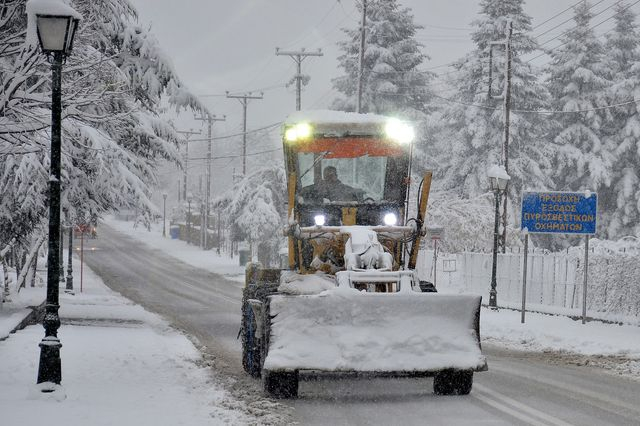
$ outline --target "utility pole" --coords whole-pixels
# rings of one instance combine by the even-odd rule
[[[202,242],[203,240],[203,249],[206,249],[207,245],[209,208],[211,192],[211,173],[212,151],[212,131],[213,123],[217,121],[226,121],[226,115],[221,118],[214,115],[207,114],[206,116],[201,117],[197,117],[194,119],[201,121],[206,121],[208,126],[207,133],[208,144],[207,153],[206,183],[205,202],[204,220],[201,224],[201,228],[203,233]]]
[[[508,174],[510,126],[511,92],[512,58],[512,44],[513,26],[512,21],[508,21],[506,29],[506,36],[505,40],[490,43],[489,78],[489,98],[498,99],[502,99],[504,112],[503,131],[502,160],[505,170]],[[493,46],[503,45],[505,49],[504,84],[502,95],[492,95],[492,74]],[[499,245],[503,254],[506,250],[507,216],[508,188],[503,191],[504,198],[502,205],[503,208],[501,216],[502,226],[502,231],[499,238]]]
[[[246,176],[246,152],[247,116],[247,105],[249,100],[254,99],[263,99],[263,93],[261,92],[259,96],[255,95],[251,95],[251,93],[242,95],[231,95],[227,90],[226,95],[227,98],[234,98],[239,100],[243,107],[243,173],[242,171],[243,176]]]
[[[358,84],[357,99],[356,112],[360,114],[362,107],[363,77],[364,63],[365,40],[366,32],[366,18],[367,0],[362,0],[362,15],[361,28],[360,43],[359,56],[358,79]]]
[[[297,66],[297,73],[294,77],[296,80],[296,111],[301,111],[301,98],[302,80],[303,76],[301,72],[301,64],[304,59],[309,56],[323,56],[321,49],[318,49],[317,52],[307,52],[304,47],[299,51],[282,51],[276,46],[276,55],[290,56],[293,59]]]
[[[177,133],[186,135],[185,144],[184,168],[183,179],[183,200],[186,201],[187,199],[187,191],[188,169],[188,151],[189,139],[191,135],[200,134],[200,132],[194,132],[192,128],[188,131],[177,131]]]

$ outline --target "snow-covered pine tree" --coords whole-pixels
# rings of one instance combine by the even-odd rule
[[[184,87],[154,37],[136,24],[136,13],[128,0],[106,0],[98,2],[77,0],[71,3],[83,16],[72,52],[63,68],[63,139],[62,172],[63,208],[66,218],[86,217],[116,207],[133,207],[149,211],[155,209],[148,197],[150,185],[156,181],[156,165],[160,158],[180,162],[176,145],[179,138],[171,125],[162,121],[156,112],[163,94],[175,108],[205,109]],[[46,232],[48,181],[51,71],[45,58],[27,37],[26,0],[4,2],[0,15],[0,182],[0,251],[15,237],[22,242],[39,240],[31,233]]]
[[[508,21],[513,24],[512,51],[512,79],[509,157],[510,191],[511,206],[516,206],[522,189],[547,189],[551,185],[548,146],[545,142],[546,118],[534,112],[547,109],[549,100],[548,92],[538,80],[539,71],[521,58],[538,48],[533,38],[528,34],[531,30],[531,19],[523,9],[524,0],[481,0],[479,18],[471,23],[474,28],[472,38],[476,45],[475,49],[455,63],[448,82],[453,91],[451,95],[446,94],[442,114],[447,125],[438,141],[436,181],[440,180],[439,188],[454,192],[461,197],[470,198],[487,191],[489,185],[486,172],[491,165],[502,162],[504,102],[499,99],[489,99],[488,94],[490,42],[505,40]],[[504,86],[505,48],[495,47],[493,58],[493,94],[500,94]]]
[[[611,169],[611,186],[601,188],[599,194],[599,202],[602,211],[600,232],[608,238],[615,239],[629,235],[640,235],[640,119],[637,102],[640,101],[640,36],[636,22],[636,14],[631,10],[629,2],[619,2],[614,7],[615,25],[612,32],[608,33],[606,37],[604,62],[609,78],[613,81],[608,94],[610,104],[615,106],[611,110],[611,120],[605,127],[607,144],[615,147],[613,153],[615,167]]]
[[[554,178],[558,190],[598,190],[611,184],[611,172],[614,159],[613,146],[608,146],[605,132],[606,122],[611,120],[610,112],[607,108],[607,89],[609,82],[603,60],[604,49],[590,25],[593,14],[590,9],[590,5],[585,1],[576,5],[574,14],[575,26],[565,31],[561,38],[562,44],[548,53],[553,57],[548,69],[548,87],[553,99],[553,109],[564,112],[554,115],[552,136],[556,146],[556,156],[554,162]]]
[[[429,73],[417,69],[428,57],[420,51],[421,45],[415,39],[416,31],[422,27],[414,23],[414,17],[410,8],[401,7],[397,0],[368,1],[367,6],[364,63],[362,73],[363,81],[362,112],[397,115],[416,120],[423,119],[430,98],[428,84],[433,76]],[[345,74],[333,80],[334,88],[343,95],[334,101],[332,107],[338,110],[355,111],[357,102],[360,40],[360,26],[356,28],[343,28],[347,39],[338,43],[342,53],[338,58],[340,66]],[[362,14],[362,5],[357,2],[357,8]]]
[[[254,246],[254,253],[259,253],[259,260],[267,265],[277,258],[277,253],[283,240],[282,230],[286,220],[286,174],[284,168],[280,166],[271,166],[258,169],[248,174],[230,190],[215,200],[213,204],[223,208],[223,215],[229,219],[227,225],[231,227],[236,241],[245,240]]]

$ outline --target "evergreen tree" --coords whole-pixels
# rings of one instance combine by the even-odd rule
[[[447,98],[442,113],[446,125],[437,147],[437,162],[439,166],[436,176],[445,190],[452,191],[465,198],[475,197],[486,191],[489,185],[486,171],[491,165],[503,162],[502,151],[504,136],[504,115],[503,100],[489,97],[489,56],[492,42],[505,41],[509,21],[513,25],[511,79],[511,109],[508,170],[511,177],[509,195],[511,200],[518,201],[522,189],[545,189],[550,187],[549,170],[549,147],[544,138],[547,128],[546,119],[536,112],[548,108],[549,96],[547,90],[538,81],[538,70],[528,63],[522,61],[521,57],[537,49],[537,44],[528,34],[531,30],[531,19],[523,10],[524,0],[481,0],[480,5],[480,18],[472,22],[474,30],[471,36],[476,46],[474,50],[456,62],[449,83],[455,93]],[[493,48],[492,93],[499,95],[505,86],[504,73],[506,56],[504,47],[498,46]]]
[[[157,112],[161,96],[166,96],[170,104],[177,108],[205,109],[183,86],[153,36],[136,24],[136,12],[127,0],[105,0],[99,2],[76,0],[71,5],[84,16],[74,42],[73,51],[63,68],[62,191],[63,221],[98,215],[108,209],[122,207],[153,211],[155,207],[149,198],[150,188],[156,181],[156,164],[162,159],[180,162],[177,148],[178,136],[172,126],[160,119]],[[46,232],[51,111],[51,71],[45,57],[40,52],[33,33],[27,34],[26,0],[13,0],[4,3],[0,13],[0,163],[0,251],[15,238],[24,246],[40,240],[40,235]]]
[[[604,47],[590,27],[592,15],[589,4],[585,1],[576,6],[574,15],[575,27],[564,32],[561,38],[563,44],[558,48],[550,51],[552,61],[549,66],[548,88],[553,98],[553,109],[564,112],[555,114],[553,138],[556,145],[555,178],[558,190],[598,190],[611,184],[611,170],[614,160],[612,147],[605,137],[606,123],[611,120],[606,94],[609,82],[603,61]]]
[[[397,0],[371,1],[367,3],[364,63],[362,73],[363,82],[362,112],[394,115],[399,114],[407,118],[418,119],[423,118],[423,113],[430,98],[427,84],[432,78],[431,74],[419,71],[418,67],[428,58],[420,51],[421,45],[415,39],[416,31],[422,27],[415,24],[411,9],[401,7]],[[334,100],[333,109],[348,111],[355,111],[357,102],[360,40],[361,35],[360,27],[342,30],[348,38],[338,44],[342,53],[338,58],[339,64],[346,74],[333,80],[334,88],[344,96]],[[362,12],[362,6],[359,2],[357,8]]]
[[[213,202],[216,207],[222,209],[232,230],[232,238],[236,241],[245,240],[252,244],[261,256],[260,261],[267,265],[277,258],[277,254],[283,239],[282,231],[286,222],[286,200],[287,194],[285,169],[280,165],[260,168],[248,174],[228,191]]]
[[[615,166],[611,170],[611,185],[600,189],[599,195],[602,223],[600,230],[610,239],[616,239],[628,235],[640,235],[640,118],[637,103],[628,103],[640,100],[640,42],[635,13],[630,10],[629,4],[621,2],[614,6],[615,25],[613,31],[607,35],[605,47],[605,69],[609,72],[608,77],[614,82],[608,91],[609,103],[613,106],[611,110],[611,120],[606,128],[608,144],[614,147],[613,153]]]

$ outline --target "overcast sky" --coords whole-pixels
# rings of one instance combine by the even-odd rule
[[[295,109],[295,86],[284,87],[295,73],[295,63],[288,57],[275,55],[275,47],[290,50],[322,48],[324,57],[308,57],[303,63],[303,72],[311,77],[310,84],[302,90],[302,109],[326,108],[336,95],[331,89],[331,79],[342,73],[337,67],[337,41],[344,39],[343,27],[356,28],[360,19],[355,7],[356,0],[244,0],[224,1],[198,0],[130,0],[138,10],[140,24],[151,29],[172,61],[181,79],[195,94],[200,95],[213,114],[227,115],[227,121],[214,125],[214,134],[219,136],[236,132],[242,127],[242,108],[238,100],[225,98],[225,93],[264,92],[264,99],[251,101],[248,108],[248,129],[257,128],[281,121]],[[469,24],[477,17],[479,0],[403,0],[400,4],[412,8],[416,23],[424,26],[417,38],[424,46],[424,52],[432,58],[421,67],[430,68],[446,64],[462,56],[474,47],[469,39]],[[533,19],[534,27],[574,4],[578,0],[531,0],[525,4],[525,10]],[[594,24],[610,17],[614,12],[608,8],[618,0],[604,0],[593,9],[595,13],[605,11],[594,20]],[[532,35],[538,35],[571,18],[571,11],[566,13],[534,30]],[[177,121],[178,127],[200,129],[202,124],[183,114]],[[542,43],[572,25],[572,20],[540,36]],[[611,19],[597,28],[598,34],[606,31],[611,25]],[[235,147],[221,144],[217,152],[232,152]],[[435,73],[447,72],[447,68],[436,68]],[[640,4],[631,9],[637,12]],[[551,48],[557,41],[546,45]]]

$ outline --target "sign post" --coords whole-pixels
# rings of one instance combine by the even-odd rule
[[[523,266],[523,274],[522,297],[521,319],[521,323],[525,322],[526,293],[527,264],[528,256],[528,246],[529,232],[525,231],[524,251]]]
[[[433,242],[434,257],[433,258],[433,284],[436,288],[437,274],[437,244],[438,240],[442,239],[444,232],[444,228],[440,227],[427,227],[427,237],[430,238]]]
[[[523,281],[523,292],[521,322],[524,323],[526,296],[526,282],[528,247],[528,233],[564,234],[585,235],[585,256],[583,290],[582,324],[586,321],[587,280],[588,272],[588,250],[589,236],[595,234],[597,223],[597,194],[589,191],[579,192],[534,192],[524,191],[522,198],[521,228],[525,233],[525,251]]]

